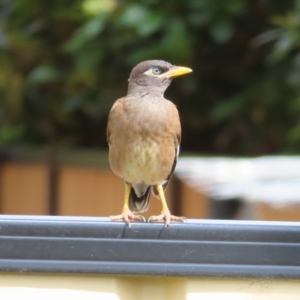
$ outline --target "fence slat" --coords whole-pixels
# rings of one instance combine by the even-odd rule
[[[120,214],[123,206],[124,192],[124,185],[123,180],[116,176],[109,170],[82,168],[78,167],[62,166],[60,169],[59,177],[58,198],[58,214],[61,215],[84,216],[105,216]],[[146,213],[142,214],[147,217],[161,212],[161,202],[156,198],[152,196],[149,209]],[[166,195],[169,204],[171,202],[170,195],[170,188],[167,189]]]
[[[188,218],[199,219],[208,218],[208,210],[209,200],[202,194],[201,194],[191,187],[186,184],[182,182],[181,191],[182,202],[181,205],[181,214],[186,217]]]
[[[47,165],[43,164],[34,164],[12,163],[4,163],[2,166],[2,182],[1,213],[6,214],[15,214],[44,215],[48,214],[48,197],[49,191],[48,184],[49,178]]]

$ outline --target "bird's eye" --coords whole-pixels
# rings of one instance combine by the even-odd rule
[[[152,70],[153,74],[156,75],[160,75],[162,73],[162,69],[158,67],[153,67]]]

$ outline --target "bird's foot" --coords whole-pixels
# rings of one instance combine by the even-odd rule
[[[123,209],[123,210],[122,214],[114,216],[110,216],[111,220],[114,221],[121,221],[119,220],[125,221],[126,224],[130,227],[131,227],[131,225],[130,221],[141,221],[146,222],[146,220],[143,216],[139,215],[135,215],[128,209]]]
[[[183,222],[186,220],[187,220],[187,218],[182,216],[180,217],[172,215],[171,215],[169,210],[165,210],[167,211],[162,211],[160,215],[156,216],[151,216],[148,220],[148,222],[165,222],[165,226],[167,227],[168,225],[169,227],[170,221]]]

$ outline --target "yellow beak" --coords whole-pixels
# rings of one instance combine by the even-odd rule
[[[167,78],[172,78],[183,75],[187,74],[192,72],[192,69],[185,67],[178,66],[174,66],[174,68],[173,68],[163,75]]]

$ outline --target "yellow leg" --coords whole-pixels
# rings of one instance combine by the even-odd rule
[[[156,188],[162,203],[162,213],[166,211],[168,211],[169,213],[169,211],[166,201],[163,188],[162,185],[157,185]]]
[[[160,215],[158,216],[152,216],[147,220],[150,222],[161,221],[165,221],[165,225],[168,226],[169,226],[170,221],[177,221],[182,222],[187,219],[184,217],[179,217],[171,215],[167,205],[165,197],[164,192],[162,185],[157,185],[156,188],[162,203],[162,211]]]
[[[146,221],[144,217],[139,215],[135,215],[130,211],[129,206],[129,200],[131,189],[132,188],[131,185],[125,182],[125,186],[124,203],[122,214],[115,216],[111,216],[109,217],[113,220],[124,220],[129,227],[131,227],[130,220],[141,220],[144,222]]]
[[[131,185],[125,182],[125,187],[124,200],[124,204],[123,211],[125,210],[129,210],[128,206],[130,194],[131,189]]]

